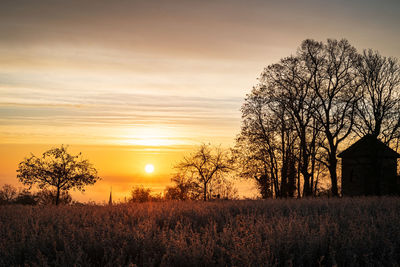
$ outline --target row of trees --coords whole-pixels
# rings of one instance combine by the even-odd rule
[[[18,189],[13,186],[8,184],[4,184],[0,189],[0,205],[15,204],[30,205],[34,205],[38,204],[43,205],[52,204],[56,204],[56,200],[57,194],[56,190],[46,189],[41,190],[35,193],[33,193],[26,188],[22,189]],[[72,198],[68,191],[62,191],[59,197],[58,204],[68,204],[72,203]]]
[[[232,179],[230,179],[221,175],[217,175],[209,180],[205,185],[203,180],[198,182],[199,179],[189,179],[180,173],[177,173],[172,179],[173,185],[167,187],[164,196],[166,200],[195,200],[226,199],[238,199],[238,191],[233,182]],[[206,185],[206,190],[203,189]]]
[[[193,180],[187,179],[179,174],[179,177],[173,177],[172,180],[173,184],[166,187],[163,194],[155,194],[152,189],[141,186],[136,186],[132,188],[129,198],[125,201],[130,202],[156,202],[172,200],[180,200],[184,201],[189,200],[204,200],[204,191],[201,185],[197,183]],[[207,187],[208,188],[206,196],[206,200],[230,200],[238,198],[237,189],[234,187],[233,182],[227,179],[217,179],[209,183]]]
[[[23,204],[70,204],[72,199],[68,192],[71,188],[84,191],[84,186],[94,184],[98,179],[97,171],[89,161],[82,158],[81,153],[73,156],[65,145],[59,148],[53,148],[43,153],[41,157],[32,155],[20,162],[17,171],[17,178],[25,185],[29,187],[17,193],[16,188],[6,184],[0,191],[0,204],[10,204],[14,203]],[[193,200],[202,199],[206,200],[214,198],[225,199],[231,199],[237,197],[237,191],[230,180],[225,179],[224,174],[233,170],[232,159],[227,151],[210,145],[202,145],[192,154],[186,157],[176,166],[177,172],[172,179],[174,185],[166,187],[164,196],[152,194],[150,189],[142,187],[133,187],[128,202],[138,202],[168,200]],[[29,191],[34,184],[41,190],[35,194]]]
[[[316,195],[322,174],[330,177],[331,193],[334,197],[339,195],[337,171],[338,167],[337,154],[343,143],[347,145],[352,138],[370,134],[380,139],[394,149],[398,149],[400,119],[400,68],[396,59],[382,56],[377,52],[367,49],[361,54],[346,40],[329,40],[325,43],[309,40],[303,41],[297,53],[267,67],[261,75],[259,82],[247,96],[242,107],[242,126],[235,149],[239,164],[241,176],[254,179],[258,184],[263,197],[309,196]]]

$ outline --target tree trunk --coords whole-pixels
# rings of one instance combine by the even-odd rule
[[[281,170],[281,174],[280,197],[287,197],[287,187],[288,181],[287,183],[288,177],[288,167],[286,163],[287,162],[284,162]]]
[[[291,154],[289,163],[289,167],[287,185],[287,196],[293,198],[296,188],[296,170],[294,158],[293,154]]]
[[[282,165],[281,172],[280,197],[286,197],[287,193],[286,195],[287,177],[288,169],[286,153],[287,153],[285,143],[285,122],[283,118],[283,114],[282,112],[281,122],[282,126],[281,127],[281,141]]]
[[[303,197],[304,195],[306,197],[314,195],[312,193],[312,184],[310,184],[310,180],[311,176],[309,172],[308,171],[308,159],[306,155],[303,155],[303,160],[301,169],[301,173],[303,176],[304,181],[303,188]]]
[[[331,188],[332,196],[336,197],[339,196],[338,191],[337,171],[337,165],[336,152],[333,157],[331,154],[329,162],[329,167],[328,167],[330,175],[331,181]]]
[[[334,139],[329,131],[327,133],[327,137],[330,149],[328,156],[328,169],[330,174],[331,184],[331,188],[332,196],[334,197],[338,197],[339,195],[338,191],[337,170],[337,160],[336,156],[337,148],[337,143],[335,146]]]
[[[297,166],[297,198],[301,198],[301,188],[300,173],[301,173],[300,171],[301,163],[300,165],[301,159],[301,153],[299,157],[299,160]]]
[[[303,171],[302,173],[304,181],[303,190],[303,195],[304,197],[308,197],[313,195],[312,192],[310,182],[310,175],[307,171]]]
[[[304,181],[303,188],[303,196],[308,197],[308,196],[312,196],[312,184],[310,184],[310,180],[311,176],[308,170],[309,159],[309,155],[307,149],[306,134],[304,126],[301,132],[300,143],[302,155],[301,168],[301,173],[303,176]]]
[[[56,202],[56,207],[59,203],[60,193],[60,189],[61,188],[57,187]]]
[[[204,182],[204,193],[203,200],[206,201],[207,201],[207,184],[208,183]]]

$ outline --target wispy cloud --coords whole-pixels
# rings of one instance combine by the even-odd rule
[[[0,13],[0,112],[0,136],[3,143],[17,142],[112,143],[147,145],[151,143],[168,145],[206,141],[213,139],[219,142],[231,142],[239,129],[241,104],[246,93],[250,91],[263,67],[294,52],[300,41],[305,38],[348,37],[359,48],[372,47],[393,56],[398,56],[400,41],[396,26],[400,23],[398,13],[400,6],[396,1],[386,1],[385,5],[357,0],[350,3],[344,1],[324,2],[313,0],[301,2],[288,0],[277,2],[255,0],[247,1],[180,1],[110,1],[101,0],[94,2],[79,1],[54,2],[49,0],[16,2],[7,0],[2,2]]]

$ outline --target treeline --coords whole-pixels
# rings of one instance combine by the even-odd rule
[[[186,156],[175,167],[176,172],[172,179],[173,185],[167,186],[163,195],[154,195],[149,188],[139,187],[134,187],[131,192],[131,197],[124,202],[139,202],[169,200],[194,200],[203,199],[204,201],[212,199],[232,199],[237,198],[237,191],[234,187],[232,182],[226,179],[225,175],[234,169],[232,157],[228,151],[221,148],[205,144],[195,149],[192,154]],[[17,171],[17,177],[21,183],[30,188],[35,186],[42,190],[35,194],[30,193],[27,189],[24,191],[25,197],[31,200],[21,204],[68,204],[72,201],[68,192],[71,188],[81,191],[85,191],[85,186],[94,184],[101,179],[98,175],[95,167],[87,160],[83,158],[81,153],[74,155],[68,151],[68,146],[63,145],[58,148],[53,148],[43,153],[40,158],[32,154],[19,163]],[[3,191],[16,191],[7,185]],[[4,201],[5,204],[15,203],[15,201]],[[111,195],[110,197],[110,203],[112,203]]]
[[[44,189],[40,191],[36,192],[32,192],[28,189],[24,188],[22,189],[18,189],[13,186],[8,184],[4,184],[0,189],[0,205],[16,204],[27,205],[41,205],[56,204],[57,194],[55,190],[48,189]],[[72,198],[68,191],[62,191],[59,200],[59,204],[73,204]]]
[[[50,204],[58,205],[63,204],[84,204],[72,200],[69,190],[73,188],[84,192],[84,186],[93,184],[101,178],[97,176],[97,170],[86,160],[81,158],[81,153],[74,155],[70,154],[66,145],[59,148],[53,148],[43,153],[42,157],[31,156],[26,158],[20,163],[17,172],[17,178],[28,188],[18,190],[14,187],[5,183],[0,190],[0,205],[5,204],[45,205]],[[232,158],[228,150],[204,144],[195,149],[192,154],[186,156],[175,167],[176,171],[172,178],[172,184],[166,187],[163,194],[154,194],[151,189],[140,186],[133,187],[128,197],[120,203],[176,200],[201,200],[224,199],[234,199],[238,198],[237,190],[232,183],[225,175],[234,169]],[[34,185],[38,188],[38,192],[29,191]],[[110,195],[109,204],[113,203]],[[86,203],[91,205],[95,203]]]
[[[369,134],[378,138],[395,150],[398,150],[400,118],[400,68],[396,58],[381,56],[377,51],[365,50],[360,54],[347,40],[334,40],[328,39],[326,43],[309,40],[303,41],[296,54],[282,59],[278,62],[265,68],[260,77],[259,82],[247,96],[242,107],[242,125],[235,149],[240,176],[256,180],[263,198],[272,197],[314,196],[318,194],[322,177],[329,177],[331,196],[339,196],[338,169],[337,152],[348,146],[351,140]]]
[[[174,200],[179,200],[183,201],[190,200],[204,200],[204,192],[203,187],[192,180],[184,177],[179,174],[171,179],[173,184],[166,187],[163,193],[154,193],[151,188],[147,188],[142,186],[136,186],[131,189],[129,197],[125,202],[154,202]],[[206,196],[206,200],[231,200],[239,198],[238,191],[235,187],[233,181],[226,179],[218,179],[209,184]]]

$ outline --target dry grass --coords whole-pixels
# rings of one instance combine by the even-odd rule
[[[268,266],[276,265],[315,266],[321,265],[358,266],[375,265],[400,266],[400,198],[380,198],[330,199],[247,201],[226,201],[205,203],[199,202],[173,202],[120,205],[110,207],[94,206],[66,206],[62,207],[46,206],[41,207],[13,206],[0,206],[0,266],[23,265],[52,266],[127,266],[131,265],[146,266]]]

